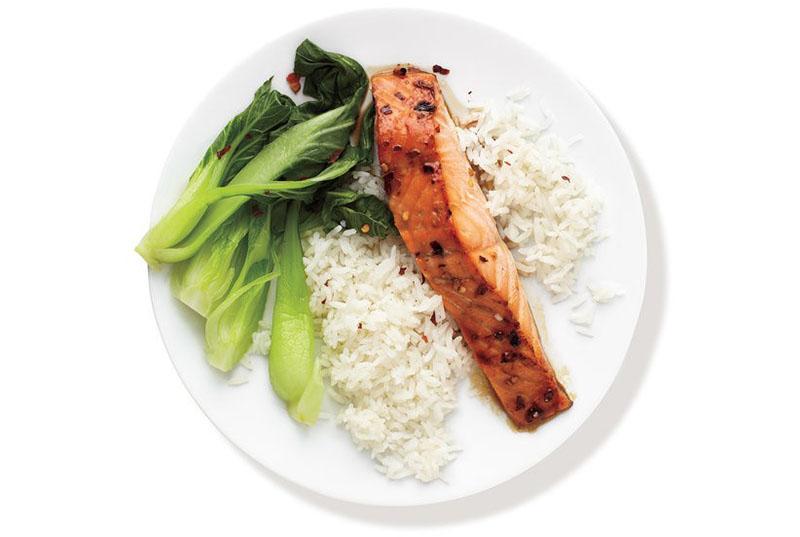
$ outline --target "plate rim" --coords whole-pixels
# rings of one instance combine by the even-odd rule
[[[638,212],[642,249],[641,295],[636,305],[632,331],[623,356],[606,387],[598,397],[591,411],[560,440],[549,447],[538,461],[511,475],[504,475],[492,480],[488,484],[443,498],[404,502],[375,500],[370,502],[363,497],[349,494],[337,494],[294,479],[279,469],[265,464],[249,451],[234,441],[210,415],[187,382],[170,350],[163,324],[159,319],[155,298],[154,275],[158,271],[148,266],[148,284],[152,310],[162,342],[173,367],[185,389],[204,415],[227,441],[231,445],[266,472],[304,490],[333,500],[374,507],[413,507],[446,503],[486,493],[505,483],[516,479],[544,463],[594,417],[598,409],[616,383],[622,368],[629,358],[630,348],[638,330],[647,287],[649,273],[647,231],[643,200],[633,165],[618,132],[592,95],[581,82],[568,71],[526,42],[496,26],[463,15],[441,10],[406,7],[374,8],[349,10],[323,17],[316,17],[273,36],[237,61],[218,79],[195,105],[183,122],[163,163],[151,204],[150,225],[156,221],[159,190],[167,175],[167,169],[177,150],[184,131],[205,105],[232,76],[259,55],[263,49],[290,36],[322,23],[335,23],[337,19],[374,14],[389,16],[393,13],[415,14],[456,19],[461,25],[469,25],[500,34],[535,56],[553,71],[571,82],[586,98],[613,136],[614,142],[625,158],[625,167],[631,178],[638,202]]]

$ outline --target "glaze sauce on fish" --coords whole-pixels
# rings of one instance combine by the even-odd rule
[[[539,334],[510,253],[500,237],[474,173],[459,145],[453,121],[444,102],[436,76],[411,67],[403,67],[373,75],[371,81],[376,110],[376,141],[384,182],[396,225],[408,249],[412,252],[421,271],[434,290],[443,297],[445,308],[458,324],[467,343],[502,407],[516,426],[527,428],[534,427],[571,407],[572,401],[558,380],[544,352]]]

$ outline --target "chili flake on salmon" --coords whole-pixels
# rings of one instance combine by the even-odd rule
[[[571,407],[572,401],[558,380],[546,356],[511,254],[498,232],[474,173],[459,145],[454,123],[447,109],[435,75],[410,67],[399,68],[374,75],[371,82],[376,111],[376,141],[385,187],[396,225],[408,249],[415,257],[418,267],[433,289],[442,296],[446,310],[453,317],[503,408],[518,427],[536,426]]]

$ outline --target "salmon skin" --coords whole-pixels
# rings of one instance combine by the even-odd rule
[[[435,291],[442,296],[446,310],[455,320],[505,412],[518,427],[535,427],[570,407],[572,401],[558,380],[546,356],[510,251],[500,237],[474,173],[459,145],[454,123],[446,107],[435,75],[413,68],[398,68],[392,71],[376,74],[370,79],[376,110],[376,140],[384,183],[397,228],[422,273]]]

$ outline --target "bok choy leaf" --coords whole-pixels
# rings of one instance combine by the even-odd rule
[[[171,247],[185,237],[194,227],[202,216],[202,212],[187,213],[181,209],[207,189],[220,186],[233,170],[240,169],[255,155],[255,150],[261,148],[268,137],[269,133],[286,122],[294,105],[292,100],[271,88],[271,78],[257,90],[253,100],[247,108],[231,120],[222,130],[208,149],[192,174],[181,196],[172,208],[145,236],[135,250],[151,265],[156,266],[162,261],[158,253],[160,249]]]
[[[210,195],[207,190],[195,192],[193,196],[174,208],[157,226],[172,230],[167,240],[147,242],[147,248],[139,251],[151,264],[180,262],[194,255],[219,226],[236,212],[254,193],[238,195],[232,187],[244,187],[249,192],[278,180],[314,177],[324,170],[333,156],[338,155],[347,147],[350,135],[356,124],[360,107],[367,90],[368,80],[365,72],[355,61],[340,55],[323,51],[307,40],[298,47],[298,55],[307,54],[311,60],[302,60],[298,66],[312,82],[307,91],[322,98],[314,104],[306,103],[297,108],[318,112],[330,106],[335,107],[290,127],[265,146],[241,168],[225,188],[230,188]]]
[[[343,223],[345,228],[352,228],[369,235],[383,238],[391,234],[397,234],[393,219],[393,215],[384,202],[372,195],[359,193],[346,189],[326,191],[321,211],[322,225],[328,230]]]
[[[271,231],[271,221],[272,207],[267,206],[263,212],[260,208],[254,211],[246,238],[247,246],[240,272],[228,295],[208,316],[205,327],[206,354],[208,362],[214,367],[223,371],[230,371],[241,359],[252,344],[252,334],[257,330],[259,321],[263,318],[270,280],[276,278],[278,273],[273,270],[274,262],[272,252],[273,241]]]

